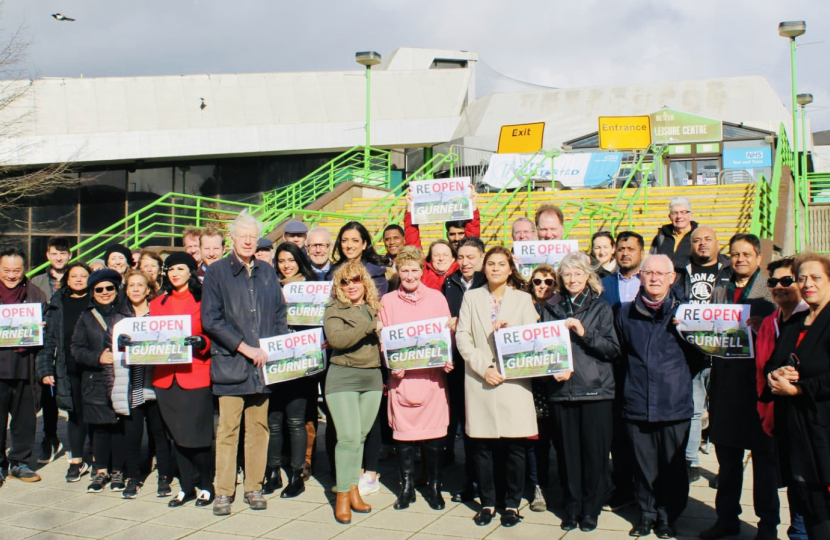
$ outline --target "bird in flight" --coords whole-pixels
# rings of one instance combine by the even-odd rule
[[[200,106],[200,110],[204,110],[207,106],[204,100],[204,98],[200,98],[201,102]]]
[[[52,14],[52,17],[59,21],[64,21],[73,22],[76,20],[75,19],[68,17],[65,16],[59,13],[54,13],[56,14]]]

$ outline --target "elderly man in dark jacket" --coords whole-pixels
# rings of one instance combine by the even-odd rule
[[[272,268],[253,257],[262,227],[253,217],[244,212],[236,218],[230,229],[234,249],[228,257],[208,267],[204,282],[202,301],[202,325],[212,342],[211,378],[214,394],[218,396],[220,413],[216,439],[216,495],[214,515],[230,515],[235,489],[237,454],[240,424],[243,413],[245,418],[245,502],[254,510],[266,509],[267,505],[262,493],[262,481],[265,473],[269,432],[267,420],[269,388],[264,384],[262,369],[268,357],[259,346],[260,339],[287,333],[286,308],[277,276]]]
[[[719,465],[718,488],[716,499],[717,522],[699,535],[703,540],[714,540],[739,533],[744,450],[752,452],[754,509],[759,519],[757,540],[771,540],[777,538],[776,526],[780,523],[777,473],[773,440],[764,434],[757,406],[756,368],[754,359],[728,359],[713,357],[710,386],[710,439],[715,445]],[[750,234],[738,234],[729,239],[731,267],[720,273],[712,295],[712,304],[747,304],[751,306],[749,323],[757,331],[763,319],[775,310],[770,291],[761,273],[760,239]]]
[[[36,428],[36,412],[40,389],[35,379],[35,357],[38,347],[14,347],[0,349],[0,486],[4,482],[7,475],[25,482],[35,482],[41,480],[40,476],[29,468],[28,462],[31,457]],[[0,304],[40,303],[39,310],[46,301],[45,295],[25,278],[25,254],[16,247],[0,248]],[[8,454],[6,454],[7,426],[11,432],[11,442]]]
[[[675,277],[672,260],[664,255],[654,255],[645,260],[640,271],[642,289],[633,302],[622,306],[616,316],[616,325],[623,358],[623,414],[635,458],[635,493],[641,513],[640,521],[630,532],[631,537],[647,536],[653,530],[659,538],[673,538],[673,525],[687,505],[689,489],[686,470],[685,454],[693,408],[691,375],[689,365],[695,354],[679,334],[674,323],[674,314],[681,301],[671,287]]]

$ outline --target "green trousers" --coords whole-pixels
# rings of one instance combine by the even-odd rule
[[[326,396],[326,401],[337,432],[337,443],[335,451],[336,479],[338,492],[348,492],[351,486],[358,484],[365,440],[375,421],[381,401],[382,391],[352,392],[335,392]]]

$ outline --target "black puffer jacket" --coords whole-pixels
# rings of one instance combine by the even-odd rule
[[[73,403],[66,359],[66,352],[65,348],[63,296],[68,288],[64,290],[59,290],[54,293],[48,306],[45,316],[46,324],[43,349],[37,354],[37,372],[39,381],[50,375],[55,378],[56,400],[58,407],[67,411],[73,411]]]
[[[569,380],[560,382],[551,377],[548,384],[548,400],[553,401],[592,401],[613,399],[615,395],[615,384],[613,363],[620,355],[620,347],[614,326],[614,315],[611,306],[590,289],[583,305],[575,310],[573,317],[581,321],[585,329],[585,335],[581,337],[570,331],[574,370]],[[557,293],[549,299],[542,312],[542,322],[568,319],[566,297]]]
[[[110,394],[114,380],[114,373],[112,365],[102,365],[99,360],[103,351],[108,348],[112,350],[111,335],[113,326],[125,317],[116,310],[111,315],[102,317],[109,330],[105,330],[93,314],[96,305],[91,304],[81,315],[73,333],[71,351],[74,358],[81,369],[81,386],[84,421],[91,424],[111,424],[117,422],[117,416],[112,406]]]
[[[671,258],[675,268],[683,268],[688,264],[691,250],[691,233],[700,225],[696,222],[691,220],[691,229],[681,240],[679,245],[675,247],[674,227],[672,223],[667,224],[660,227],[657,234],[653,239],[650,254],[664,254]]]

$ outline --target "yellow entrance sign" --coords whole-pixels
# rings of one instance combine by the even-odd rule
[[[497,153],[501,154],[518,153],[534,153],[538,151],[542,148],[543,142],[544,122],[538,123],[502,126],[501,128]]]
[[[651,142],[650,116],[615,116],[613,117],[599,117],[599,148],[607,150],[629,150],[646,149]]]

